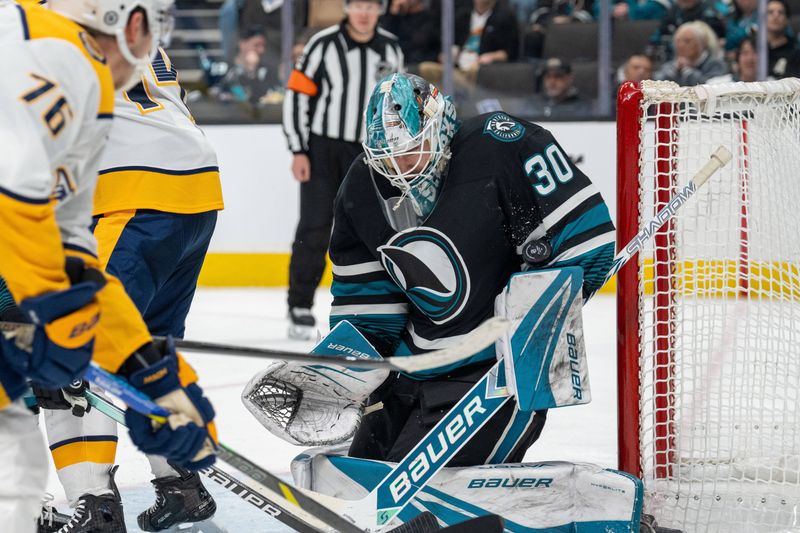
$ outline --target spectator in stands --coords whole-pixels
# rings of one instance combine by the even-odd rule
[[[523,109],[522,113],[523,117],[569,118],[590,116],[593,111],[591,101],[583,96],[575,85],[571,64],[565,60],[557,58],[550,58],[545,63],[541,76],[542,92],[533,97]]]
[[[225,0],[219,10],[218,22],[221,35],[221,43],[224,59],[229,63],[233,62],[238,52],[238,40],[249,28],[259,26],[279,32],[280,26],[280,11],[276,11],[281,5],[281,0]]]
[[[678,28],[687,22],[696,21],[702,21],[710,27],[719,39],[725,39],[725,24],[720,15],[708,0],[676,0],[675,3],[662,20],[658,29],[652,37],[652,42],[656,49],[654,51],[658,58],[672,59],[675,50],[671,46],[673,36]]]
[[[740,43],[753,31],[758,27],[758,0],[733,0],[731,11],[726,22],[725,50],[731,52],[738,50]]]
[[[664,18],[671,5],[670,0],[615,0],[611,12],[613,18],[619,20],[658,20]],[[593,4],[593,15],[595,19],[598,19],[600,11],[600,2],[596,0]]]
[[[254,26],[243,31],[238,44],[238,52],[231,67],[220,83],[217,88],[218,96],[221,100],[228,101],[246,102],[252,105],[257,105],[269,95],[274,94],[279,97],[280,87],[276,65],[268,65],[266,59],[267,45],[263,27]]]
[[[653,75],[653,63],[649,56],[645,54],[633,54],[628,59],[619,69],[617,75],[617,81],[619,86],[626,81],[640,82],[646,80],[652,79]]]
[[[478,65],[515,60],[518,54],[518,30],[516,18],[504,0],[473,0],[471,11],[462,10],[456,13],[455,22],[455,41],[459,47],[456,59],[456,64],[461,71],[477,71]]]
[[[544,43],[547,27],[551,24],[566,24],[576,22],[588,22],[592,20],[590,13],[584,10],[584,0],[542,0],[536,10],[532,13],[527,27],[524,34],[523,47],[523,57],[538,59],[542,57]]]
[[[439,35],[440,16],[433,15],[430,8],[430,0],[393,0],[389,7],[389,12],[381,19],[381,26],[397,37],[404,54],[406,64],[416,64],[426,61],[436,61],[441,50]]]
[[[675,51],[675,58],[661,66],[655,74],[655,79],[673,81],[682,86],[692,86],[704,83],[710,78],[721,75],[727,72],[727,68],[724,62],[718,57],[719,53],[718,41],[712,29],[705,23],[699,20],[695,20],[681,25],[674,34],[673,43]]]
[[[766,22],[768,46],[768,74],[777,79],[793,76],[800,76],[800,60],[797,43],[794,38],[790,23],[790,9],[786,0],[769,0],[767,7],[767,15]]]
[[[756,49],[757,46],[754,35],[750,34],[744,37],[739,43],[738,47],[735,51],[735,60],[733,72],[709,79],[707,83],[711,84],[718,83],[725,83],[741,81],[744,82],[750,82],[757,81],[757,73],[758,57]]]
[[[455,18],[455,37],[456,47],[454,58],[456,68],[454,75],[457,87],[455,94],[457,95],[473,87],[477,78],[477,73],[481,65],[514,60],[517,56],[519,35],[516,19],[504,0],[472,0],[472,9],[456,9]],[[441,84],[443,66],[438,62],[424,62],[420,64],[420,75],[433,84]]]

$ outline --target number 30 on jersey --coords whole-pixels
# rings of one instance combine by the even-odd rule
[[[574,173],[567,158],[558,146],[552,143],[545,148],[544,153],[538,153],[532,156],[525,162],[524,167],[527,177],[532,178],[534,189],[540,196],[547,196],[553,192],[557,187],[557,183],[566,183],[573,178]],[[533,180],[534,176],[537,180]]]

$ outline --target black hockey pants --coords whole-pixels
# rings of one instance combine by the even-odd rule
[[[360,144],[311,135],[309,141],[310,181],[300,184],[300,215],[293,245],[289,271],[288,306],[310,308],[325,267],[325,256],[329,245],[333,216],[334,198],[352,162],[361,152],[362,148]]]
[[[416,380],[403,375],[393,373],[370,397],[367,405],[376,406],[382,401],[382,407],[365,415],[354,437],[348,455],[355,457],[395,462],[399,462],[496,362],[492,361],[457,369],[449,374],[426,380]],[[527,423],[512,437],[512,430],[517,415],[516,404],[513,400],[506,403],[453,458],[447,466],[469,466],[485,464],[490,461],[508,463],[521,462],[527,450],[539,437],[546,421],[547,410],[537,411]],[[496,450],[504,446],[507,451],[497,457]],[[509,439],[508,442],[498,444],[501,439]]]

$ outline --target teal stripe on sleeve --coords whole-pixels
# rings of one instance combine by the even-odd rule
[[[332,297],[357,296],[365,296],[391,294],[402,294],[402,289],[389,279],[385,280],[366,282],[351,282],[338,281],[334,278],[331,288]]]
[[[574,221],[566,225],[562,231],[550,242],[555,254],[559,250],[562,243],[572,237],[590,230],[601,225],[612,222],[606,205],[601,203],[587,211],[580,216]]]

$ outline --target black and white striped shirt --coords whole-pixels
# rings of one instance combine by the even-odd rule
[[[377,81],[390,73],[403,70],[403,55],[396,37],[383,29],[377,28],[374,36],[368,43],[358,43],[349,37],[344,22],[321,31],[313,36],[307,44],[288,81],[283,110],[283,126],[291,152],[297,153],[307,152],[309,133],[329,138],[351,142],[361,142],[365,137],[364,108]]]

